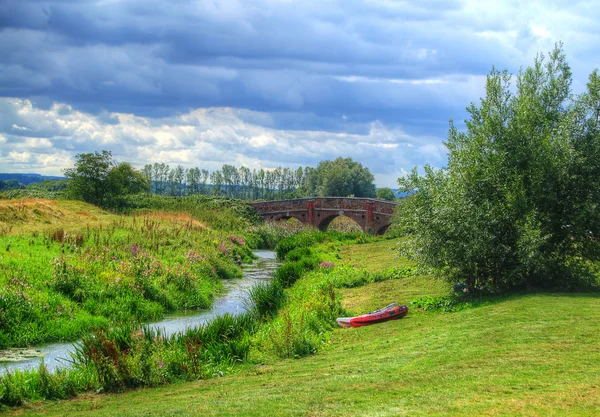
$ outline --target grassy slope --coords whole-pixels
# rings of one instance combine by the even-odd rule
[[[0,200],[0,232],[7,235],[18,235],[36,232],[42,234],[48,231],[52,232],[58,228],[62,228],[67,232],[80,232],[87,227],[93,227],[108,226],[127,217],[111,213],[93,205],[81,201],[36,199],[23,199],[21,200]],[[204,227],[201,223],[182,213],[170,213],[157,211],[145,213],[141,216],[178,225],[192,222],[195,227]]]
[[[242,275],[231,259],[218,253],[217,244],[223,241],[229,243],[226,231],[214,230],[185,213],[154,210],[135,216],[117,215],[83,202],[39,199],[17,200],[0,200],[0,307],[12,306],[4,312],[0,309],[0,347],[11,346],[25,347],[31,344],[60,340],[74,340],[89,328],[107,326],[113,320],[149,320],[161,317],[164,312],[205,306],[211,303],[213,295],[222,289],[222,285],[210,268],[218,267],[233,273]],[[80,234],[84,241],[76,251],[70,243],[64,245],[48,237],[60,229],[72,237]],[[77,297],[57,288],[57,282],[67,288],[76,278],[87,284],[84,295]],[[58,279],[51,261],[61,258],[70,266],[68,277]],[[193,250],[199,256],[206,256],[207,262],[192,262],[185,257]],[[135,272],[144,268],[158,270],[153,274],[149,273],[142,279]],[[133,244],[140,245],[140,256],[131,255]],[[169,285],[164,284],[169,273]]]
[[[282,361],[271,365],[247,366],[238,375],[117,395],[95,395],[53,404],[39,404],[14,411],[15,415],[158,415],[243,415],[252,416],[275,415],[424,415],[435,416],[594,415],[600,407],[600,342],[597,337],[597,326],[600,316],[598,296],[577,294],[535,294],[510,298],[494,304],[455,313],[411,312],[405,319],[363,328],[336,330],[330,344],[318,355],[299,360]],[[445,292],[444,286],[427,278],[384,282],[345,291],[347,306],[358,313],[395,299],[406,303],[415,295],[436,295]],[[392,258],[384,242],[343,248],[341,258],[356,265],[368,259],[379,259],[382,268],[388,267]]]

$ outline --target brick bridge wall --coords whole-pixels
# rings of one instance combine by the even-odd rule
[[[310,198],[287,200],[270,201],[250,203],[265,220],[278,220],[295,218],[304,223],[309,223],[317,227],[321,230],[326,230],[332,220],[341,215],[346,216],[356,221],[364,232],[372,234],[383,234],[389,226],[396,203],[368,198],[356,198],[327,197],[323,198]]]

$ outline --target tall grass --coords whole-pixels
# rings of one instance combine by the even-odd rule
[[[237,363],[245,360],[249,350],[249,333],[253,331],[254,321],[249,315],[232,316],[228,314],[218,317],[206,324],[165,338],[160,330],[142,326],[129,326],[96,332],[83,338],[73,357],[75,369],[85,370],[96,375],[99,386],[105,391],[116,392],[131,388],[155,386],[176,381],[202,379],[222,375]]]
[[[246,361],[250,355],[283,357],[299,357],[316,353],[335,325],[335,318],[344,313],[335,288],[398,277],[411,271],[400,271],[370,275],[358,274],[347,268],[339,268],[334,265],[335,256],[330,250],[332,245],[357,240],[355,235],[316,232],[312,235],[290,236],[280,242],[281,248],[290,248],[295,241],[302,244],[286,252],[286,260],[276,269],[272,281],[255,287],[251,290],[246,313],[238,316],[227,315],[219,317],[204,325],[166,337],[161,331],[137,324],[98,328],[83,337],[72,358],[73,368],[50,374],[43,365],[35,371],[8,373],[0,377],[0,404],[14,406],[30,400],[65,398],[90,390],[116,392],[138,387],[149,387],[178,381],[199,379],[222,375],[230,371],[236,364]],[[87,298],[85,283],[72,284],[60,280],[62,291],[74,297],[78,288],[83,287],[83,299]],[[145,275],[153,261],[143,260],[132,269]],[[70,266],[57,262],[59,273],[74,274],[79,280],[81,271],[69,272]],[[139,256],[140,252],[135,250],[126,256]],[[188,285],[184,275],[179,285]],[[194,253],[194,262],[203,262]],[[143,290],[149,294],[153,291],[150,286]],[[157,292],[152,297],[160,298]],[[110,254],[105,262],[112,259]]]
[[[216,229],[231,231],[246,231],[250,226],[260,224],[261,220],[256,211],[242,200],[232,198],[200,195],[181,197],[174,197],[148,194],[125,197],[119,210],[125,213],[142,213],[146,210],[159,210],[171,212],[186,212],[196,219]]]
[[[247,234],[253,241],[253,247],[268,249],[274,249],[281,240],[288,238],[302,232],[314,232],[318,230],[312,225],[302,223],[298,221],[284,221],[266,221],[262,224],[251,227]]]
[[[211,230],[187,215],[159,215],[153,213],[146,216],[117,216],[111,224],[83,228],[74,233],[61,228],[37,232],[0,236],[0,247],[4,250],[0,261],[0,347],[22,346],[57,340],[74,340],[92,328],[158,319],[168,312],[187,309],[201,309],[209,307],[222,287],[221,279],[241,278],[241,264],[250,261],[254,256],[242,235]]]

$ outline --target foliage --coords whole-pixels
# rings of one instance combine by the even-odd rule
[[[356,235],[333,232],[315,232],[296,235],[282,240],[277,247],[278,257],[285,260],[276,270],[271,285],[286,290],[278,293],[273,289],[273,296],[268,298],[269,304],[279,306],[279,313],[262,326],[254,338],[255,352],[258,356],[271,354],[281,358],[300,357],[315,353],[328,338],[335,327],[335,319],[345,313],[337,293],[337,289],[361,286],[365,284],[409,277],[415,275],[411,267],[401,267],[375,272],[371,272],[346,266],[338,266],[330,259],[335,259],[336,245],[352,242],[356,239]],[[263,306],[267,287],[260,289],[260,300]]]
[[[25,185],[24,185],[17,180],[11,179],[7,180],[0,180],[0,191],[2,191],[14,189],[21,189],[25,188]]]
[[[392,201],[396,199],[396,197],[392,189],[387,187],[382,187],[384,188],[378,188],[376,192],[376,197],[383,200]]]
[[[241,200],[223,197],[197,195],[185,197],[174,197],[145,194],[132,196],[127,196],[122,199],[119,211],[126,213],[144,213],[148,211],[183,212],[187,213],[195,219],[215,229],[240,232],[246,233],[247,229],[254,225],[258,225],[261,221],[255,210]]]
[[[31,183],[24,188],[17,188],[6,190],[0,192],[0,199],[36,198],[56,199],[63,198],[67,185],[67,180],[43,180],[45,181]]]
[[[594,337],[600,317],[597,294],[542,294],[518,294],[451,314],[439,314],[439,309],[410,308],[408,319],[355,329],[342,329],[320,335],[322,342],[312,343],[305,313],[302,328],[300,311],[284,313],[265,343],[275,340],[283,353],[300,343],[299,352],[328,343],[318,356],[298,360],[272,361],[253,358],[254,351],[250,350],[251,366],[241,367],[238,375],[204,383],[175,384],[158,390],[136,390],[120,395],[86,397],[80,400],[46,404],[33,404],[15,412],[20,415],[46,415],[59,416],[80,413],[110,415],[167,415],[192,409],[198,414],[231,416],[244,415],[285,415],[311,412],[324,415],[396,415],[407,409],[409,414],[441,416],[508,415],[554,415],[558,409],[563,415],[583,416],[594,415],[600,404],[596,391],[599,382],[600,344]],[[373,310],[392,300],[403,301],[427,296],[440,301],[448,286],[423,275],[342,290],[344,307],[357,314]],[[340,247],[341,262],[373,268],[385,268],[410,263],[405,259],[391,260],[388,240],[369,244]],[[24,378],[13,374],[13,393],[32,392],[19,387],[20,382],[32,386],[35,379],[29,374]],[[299,284],[309,281],[315,270],[298,282],[297,302],[301,300],[304,289]],[[559,307],[570,314],[552,314]],[[388,259],[390,262],[369,262],[370,259]],[[320,275],[320,280],[337,274],[337,265],[334,274]],[[358,388],[363,395],[360,401],[355,400]],[[315,302],[306,303],[306,308],[322,304]],[[3,386],[0,382],[0,396],[4,397]],[[100,387],[89,384],[89,391]],[[24,400],[41,398],[28,395]]]
[[[343,158],[339,157],[333,161],[321,161],[318,165],[316,169],[310,169],[307,180],[299,190],[299,194],[305,196],[336,196],[347,197],[351,196],[358,197],[375,197],[376,193],[376,189],[374,183],[374,178],[368,168],[362,166],[362,164],[354,161],[350,158]]]
[[[73,359],[74,368],[51,374],[43,366],[35,371],[0,375],[0,404],[18,405],[27,400],[66,398],[88,390],[117,392],[136,387],[150,387],[172,382],[220,376],[230,371],[235,364],[246,360],[254,343],[256,351],[281,357],[297,357],[315,353],[328,338],[337,318],[343,311],[335,289],[347,286],[351,279],[337,278],[351,275],[334,272],[338,269],[331,260],[336,245],[355,241],[358,236],[339,233],[305,232],[302,238],[287,237],[282,247],[289,247],[295,242],[301,245],[287,252],[287,259],[276,272],[273,281],[252,288],[247,314],[219,317],[201,327],[166,337],[161,331],[131,323],[135,314],[155,311],[154,305],[178,309],[178,302],[203,302],[206,293],[197,290],[200,283],[214,283],[219,273],[219,262],[230,266],[248,250],[247,238],[233,233],[219,235],[198,226],[190,220],[170,226],[166,218],[158,222],[149,217],[126,217],[113,215],[116,219],[109,227],[91,228],[79,234],[56,229],[43,234],[15,240],[15,256],[41,254],[41,264],[53,258],[51,276],[45,270],[36,280],[31,275],[40,265],[33,264],[18,270],[6,267],[8,295],[2,299],[13,304],[6,309],[20,316],[7,325],[29,335],[27,320],[37,315],[38,308],[48,314],[39,318],[48,323],[64,319],[77,321],[89,307],[92,316],[101,312],[119,327],[101,322],[91,334],[85,333]],[[393,274],[368,274],[367,282],[375,282],[393,277]],[[136,311],[128,310],[130,300],[135,300]],[[318,267],[324,261],[328,268]]]
[[[67,190],[70,196],[99,206],[108,207],[118,206],[120,198],[124,195],[138,193],[148,189],[148,185],[144,176],[127,163],[116,164],[112,159],[112,155],[110,151],[103,150],[102,152],[87,153],[75,155],[77,160],[74,168],[65,169],[64,175],[69,180]]]
[[[198,168],[184,169],[181,165],[173,168],[163,163],[147,164],[142,171],[151,187],[151,191],[156,194],[178,196],[200,194],[207,195],[226,196],[245,199],[280,199],[317,196],[338,196],[375,197],[374,177],[367,168],[349,158],[338,158],[333,161],[321,161],[317,168],[305,167],[294,170],[280,167],[270,170],[251,170],[245,166],[237,167],[226,164],[219,170],[212,172]]]
[[[346,233],[334,231],[326,232],[314,232],[301,232],[284,239],[279,242],[275,249],[278,259],[282,260],[293,250],[298,250],[301,248],[309,248],[321,243],[326,242],[347,243],[356,242],[358,238],[361,242],[374,241],[376,237],[362,233]]]
[[[587,92],[574,98],[571,94],[571,72],[561,49],[558,45],[547,59],[540,55],[531,67],[521,71],[516,78],[516,89],[510,86],[510,74],[493,69],[487,79],[486,94],[479,106],[470,105],[466,132],[459,132],[451,122],[448,138],[449,162],[446,169],[436,171],[426,166],[424,176],[416,172],[399,180],[402,190],[415,194],[402,200],[397,212],[399,226],[409,239],[401,246],[423,265],[440,272],[454,282],[465,282],[471,293],[505,291],[517,287],[548,286],[572,289],[587,285],[594,280],[591,262],[600,259],[600,211],[596,208],[600,197],[600,79],[596,70],[591,74]]]
[[[285,301],[285,297],[283,284],[278,280],[262,283],[252,287],[249,291],[249,300],[247,308],[254,316],[260,319],[265,320],[273,317]]]
[[[225,196],[244,199],[273,199],[292,198],[296,196],[296,191],[306,179],[305,170],[301,167],[296,170],[278,167],[272,170],[256,169],[251,170],[244,166],[237,168],[231,165],[224,164],[222,169],[211,172],[205,169],[194,168],[184,169],[181,165],[173,168],[164,163],[156,163],[153,165],[147,164],[142,171],[148,182],[152,186],[151,191],[156,194],[162,195],[179,196],[202,194],[206,195]]]
[[[165,338],[159,330],[148,327],[129,326],[96,332],[83,338],[73,358],[75,368],[83,369],[96,375],[99,386],[106,391],[122,391],[129,388],[155,386],[170,382],[201,379],[222,375],[238,361],[243,361],[249,352],[248,331],[252,329],[252,318],[247,315],[232,316],[228,314],[216,318],[208,323]]]
[[[298,221],[292,222],[294,221],[266,221],[258,226],[252,226],[246,234],[247,238],[253,242],[252,246],[256,248],[274,249],[279,242],[286,238],[302,232],[312,232],[317,231],[315,227],[309,224],[302,223]]]
[[[92,328],[161,318],[164,313],[177,310],[207,308],[212,304],[214,296],[223,287],[219,280],[241,277],[240,265],[254,258],[243,236],[209,230],[189,215],[150,213],[139,217],[110,215],[111,223],[94,226],[79,226],[78,232],[57,228],[18,234],[8,233],[0,237],[0,244],[5,254],[0,259],[0,347],[23,346],[46,341],[75,339]],[[46,219],[46,215],[58,213],[58,206],[16,204],[7,207],[11,225],[15,225],[14,215],[23,216],[28,225],[34,224],[36,218]],[[96,212],[78,214],[84,218],[108,214],[96,208]],[[90,206],[78,202],[76,208],[80,210]],[[0,220],[4,220],[4,212],[0,210]],[[62,214],[68,210],[61,204]],[[31,211],[31,219],[24,210]]]

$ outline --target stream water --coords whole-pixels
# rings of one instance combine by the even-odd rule
[[[242,279],[224,281],[225,295],[217,300],[210,310],[200,312],[196,311],[190,311],[166,316],[163,320],[157,322],[149,323],[150,326],[161,329],[163,334],[168,336],[202,324],[217,316],[228,313],[234,315],[239,314],[245,311],[245,303],[248,298],[248,290],[259,283],[270,279],[273,271],[277,265],[274,251],[254,251],[259,258],[251,264],[244,267],[244,273]],[[65,368],[69,366],[70,353],[74,351],[74,343],[54,343],[37,346],[30,349],[12,349],[13,357],[10,361],[0,361],[0,375],[8,370],[27,370],[38,367],[43,356],[46,367],[51,371],[60,368]],[[6,354],[2,356],[8,357],[10,355]]]

